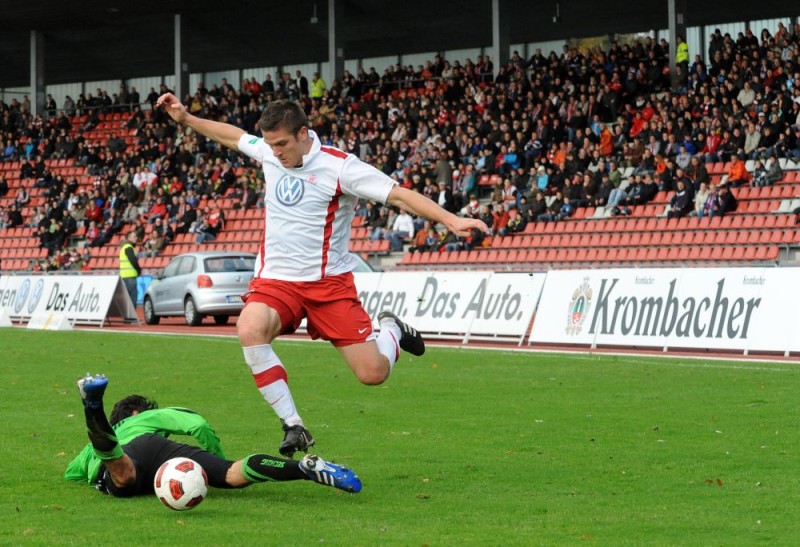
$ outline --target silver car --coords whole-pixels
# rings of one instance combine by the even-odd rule
[[[152,325],[157,324],[161,317],[183,315],[187,324],[193,326],[198,326],[206,315],[212,315],[217,326],[227,324],[230,315],[238,314],[244,306],[240,297],[247,289],[253,276],[256,254],[240,252],[195,252],[177,256],[158,274],[149,286],[145,294],[143,304],[145,322]]]

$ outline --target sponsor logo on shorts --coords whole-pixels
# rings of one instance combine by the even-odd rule
[[[286,174],[280,179],[276,187],[276,197],[281,203],[287,206],[293,206],[301,201],[304,193],[304,181],[300,178]]]

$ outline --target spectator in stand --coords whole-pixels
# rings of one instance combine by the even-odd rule
[[[259,196],[258,191],[249,184],[247,180],[244,180],[241,185],[241,191],[233,196],[231,197],[235,197],[238,201],[233,204],[233,209],[241,209],[245,210],[253,208],[257,204]]]
[[[104,216],[101,208],[94,199],[87,198],[87,202],[85,214],[85,222],[92,222],[99,223],[104,220]]]
[[[216,232],[212,226],[210,225],[207,217],[203,216],[199,221],[199,225],[195,229],[196,238],[195,239],[196,243],[200,244],[209,241],[213,241],[216,237]]]
[[[14,228],[22,226],[24,222],[22,214],[19,205],[16,203],[12,203],[7,211],[6,228]]]
[[[388,238],[390,242],[390,249],[393,251],[402,251],[404,242],[414,238],[414,224],[411,215],[406,211],[401,209],[399,213],[394,220],[391,230],[385,234]]]
[[[60,220],[61,224],[61,228],[65,238],[68,238],[75,234],[77,230],[77,224],[75,220],[67,209],[62,209],[62,217]]]
[[[30,194],[26,188],[23,186],[18,189],[16,196],[15,194],[14,202],[18,207],[23,208],[30,200]]]
[[[753,123],[749,123],[745,132],[744,149],[744,153],[747,158],[754,159],[758,156],[758,151],[761,138],[761,134]]]
[[[54,233],[44,226],[40,226],[38,234],[39,243],[39,247],[47,250],[47,255],[50,256],[54,255],[56,248],[56,237]]]
[[[689,167],[685,170],[686,174],[692,182],[694,188],[698,190],[702,183],[709,183],[709,174],[705,164],[696,156],[691,158]]]
[[[736,211],[739,203],[728,186],[721,186],[718,191],[718,200],[719,204],[718,209],[718,213],[720,216]]]
[[[176,221],[176,225],[175,233],[189,233],[197,220],[197,210],[188,203],[186,203],[182,214]]]
[[[8,194],[9,190],[9,185],[5,177],[1,175],[0,176],[0,198],[4,197]]]
[[[434,242],[429,239],[432,235],[435,237],[435,242],[438,242],[438,238],[433,230],[432,230],[430,221],[426,220],[420,230],[416,231],[411,242],[411,245],[408,250],[410,253],[428,251],[432,250],[431,244]]]
[[[136,255],[140,258],[145,257],[154,257],[161,253],[164,248],[169,242],[171,231],[169,224],[164,222],[160,218],[155,221],[153,228],[142,243],[142,250]]]
[[[214,203],[209,213],[205,215],[211,228],[212,228],[214,236],[218,235],[224,228],[225,220],[225,216],[218,203]]]
[[[516,233],[520,233],[524,231],[527,224],[527,218],[521,214],[516,206],[516,205],[509,205],[508,214],[508,220],[505,227],[499,230],[498,235],[504,236]]]
[[[699,187],[694,196],[694,209],[690,214],[690,216],[694,216],[702,218],[704,215],[706,203],[710,194],[709,186],[706,182],[702,182]],[[716,191],[715,185],[712,184],[712,188]]]
[[[435,197],[435,201],[444,209],[449,212],[455,212],[455,207],[452,190],[449,187],[448,183],[443,181],[438,183],[438,190]]]
[[[501,195],[502,203],[508,208],[512,205],[516,206],[518,202],[518,198],[519,194],[518,190],[512,183],[510,179],[507,178],[503,180],[501,191]]]
[[[547,212],[539,215],[536,219],[538,223],[544,221],[546,222],[558,220],[558,217],[565,202],[565,198],[559,189],[547,209]]]
[[[781,180],[783,177],[783,171],[780,166],[780,163],[777,157],[773,155],[769,158],[769,167],[764,167],[761,160],[756,160],[756,165],[753,174],[753,187],[759,187],[770,186]]]
[[[756,159],[754,165],[752,175],[752,183],[753,187],[762,187],[768,185],[766,176],[767,172],[766,168],[762,163],[761,159]]]
[[[670,203],[671,208],[667,215],[668,218],[680,218],[688,215],[693,210],[693,195],[686,186],[684,179],[679,179],[677,182],[677,189],[674,196],[671,198]]]
[[[482,247],[485,240],[485,236],[484,232],[475,228],[471,228],[469,235],[464,238],[463,245],[464,250],[470,250]]]
[[[507,208],[501,203],[496,203],[493,208],[492,214],[493,218],[492,227],[492,233],[502,235],[508,223],[510,216]]]
[[[750,175],[747,171],[744,160],[738,156],[731,157],[731,166],[729,170],[727,180],[723,186],[728,185],[732,187],[737,187],[748,184],[750,181]]]
[[[102,226],[99,229],[98,233],[95,237],[90,240],[87,239],[86,247],[101,247],[105,245],[110,242],[114,234],[112,228],[111,224],[108,222],[104,222]]]
[[[147,222],[152,224],[158,219],[163,219],[168,217],[168,211],[166,203],[164,197],[158,197],[155,202],[147,212]]]

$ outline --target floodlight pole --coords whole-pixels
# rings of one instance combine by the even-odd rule
[[[44,32],[33,30],[30,34],[30,94],[31,114],[34,118],[37,114],[44,114],[45,108],[45,78],[44,67],[45,69],[44,56],[45,47],[44,40]]]
[[[676,70],[677,65],[676,56],[678,44],[677,37],[680,36],[684,42],[687,40],[686,27],[686,0],[668,0],[669,47],[669,62],[671,89],[678,89],[678,80]],[[687,78],[688,74],[683,74],[682,77]]]
[[[183,95],[189,91],[189,75],[188,64],[183,61],[183,46],[185,42],[183,38],[182,25],[182,19],[180,14],[174,15],[174,67],[175,87],[174,92],[179,101],[183,100]]]
[[[508,0],[492,0],[492,41],[493,59],[492,59],[495,75],[499,72],[500,66],[505,66],[510,57],[510,15],[509,11]]]
[[[344,72],[344,54],[343,23],[344,0],[328,0],[328,54],[329,68],[332,77],[331,80],[341,80]],[[328,87],[332,86],[332,81],[328,81]]]

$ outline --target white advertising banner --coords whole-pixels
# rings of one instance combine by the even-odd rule
[[[354,276],[360,300],[373,320],[381,310],[389,310],[421,332],[437,334],[460,334],[521,337],[525,335],[544,284],[545,274],[474,272],[390,272],[386,273],[359,273]]]
[[[635,346],[772,351],[800,351],[800,323],[797,319],[800,308],[800,291],[793,290],[798,272],[791,268],[698,268],[694,269],[632,269],[556,271],[548,273],[529,343],[552,343]]]
[[[72,324],[102,324],[111,311],[112,315],[124,318],[135,318],[135,312],[126,291],[118,276],[100,275],[22,275],[18,276],[4,276],[0,282],[0,311],[4,311],[12,320],[27,321],[34,315],[63,314]]]

